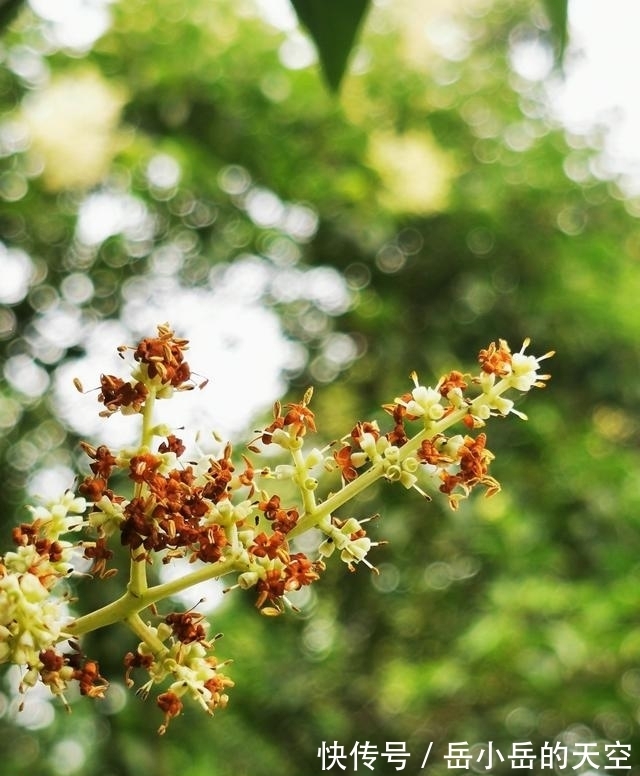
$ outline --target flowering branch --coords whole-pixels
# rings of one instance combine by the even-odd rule
[[[84,696],[102,697],[108,686],[95,661],[84,657],[77,639],[84,634],[119,622],[129,627],[140,643],[124,657],[127,684],[133,685],[132,672],[141,670],[147,678],[137,691],[146,697],[155,685],[169,685],[156,699],[165,718],[158,731],[164,733],[171,719],[182,711],[185,696],[211,714],[228,703],[227,690],[233,683],[212,651],[218,637],[208,638],[209,623],[195,611],[159,615],[155,605],[203,581],[233,576],[229,589],[255,590],[258,611],[269,616],[281,614],[290,602],[287,595],[320,579],[327,558],[336,553],[352,572],[360,562],[377,573],[367,556],[376,545],[365,532],[366,520],[337,516],[339,509],[380,479],[398,483],[430,499],[428,491],[443,493],[453,510],[478,486],[490,497],[501,488],[488,469],[493,458],[482,429],[490,416],[523,415],[505,394],[543,386],[550,375],[539,374],[541,358],[524,354],[529,341],[515,354],[502,339],[479,352],[480,371],[475,377],[452,370],[432,388],[421,385],[413,373],[413,389],[383,407],[393,421],[391,430],[383,434],[376,421],[359,421],[343,439],[323,449],[305,447],[307,436],[317,432],[309,388],[300,403],[274,407],[274,419],[247,448],[256,457],[272,444],[289,453],[291,464],[255,466],[248,454],[235,461],[228,443],[218,459],[210,455],[197,462],[183,462],[184,443],[169,430],[154,423],[155,402],[195,387],[185,355],[188,344],[165,324],[134,348],[120,347],[121,357],[133,356],[129,377],[100,376],[101,415],[142,415],[141,438],[137,449],[113,452],[106,446],[82,445],[92,463],[76,495],[70,492],[49,506],[31,508],[32,520],[13,529],[16,550],[0,557],[0,661],[23,666],[23,690],[41,681],[62,699],[69,682],[77,681]],[[74,575],[77,554],[91,561],[91,575],[105,579],[117,572],[108,566],[118,546],[128,553],[130,572],[123,594],[113,602],[74,619],[66,614],[70,601],[60,581]],[[201,566],[175,580],[150,586],[146,574],[155,562],[170,563],[177,557],[202,562]],[[134,487],[130,499],[109,488],[114,471],[124,471]],[[298,493],[298,504],[283,506],[281,496],[269,486],[291,481]],[[298,552],[295,540],[312,529],[320,536],[315,553]],[[341,486],[322,500],[317,495],[320,479],[339,472]],[[463,426],[464,433],[446,435],[455,426]],[[82,537],[71,542],[67,535]]]

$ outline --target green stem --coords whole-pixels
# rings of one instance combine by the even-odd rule
[[[126,623],[141,640],[146,643],[156,656],[167,650],[166,646],[158,637],[147,624],[143,621],[137,612],[124,619]]]
[[[130,570],[130,579],[127,588],[136,599],[141,597],[148,588],[146,569],[146,555],[143,551],[141,559],[132,549],[131,553]]]
[[[304,457],[300,447],[292,447],[290,450],[296,471],[296,483],[299,489],[303,503],[303,507],[306,513],[313,513],[316,508],[315,492],[310,490],[305,487],[305,481],[309,476],[309,472],[306,466]]]
[[[221,577],[232,572],[246,571],[246,563],[235,553],[228,557],[202,567],[177,579],[150,587],[147,586],[145,561],[132,559],[132,574],[128,589],[122,597],[96,611],[78,618],[67,627],[65,632],[75,637],[123,620],[149,644],[149,637],[141,635],[146,627],[139,616],[139,612],[159,601],[183,591],[197,584]],[[289,532],[288,538],[293,538],[318,525],[342,506],[374,483],[384,472],[383,464],[379,461],[357,478],[329,497],[320,504],[316,504],[313,492],[309,491],[309,497],[305,499],[306,510],[293,530]],[[399,456],[401,463],[417,451],[424,440],[431,439],[462,420],[473,408],[475,402],[480,400],[482,395],[469,406],[460,407],[438,421],[430,423],[399,449]],[[491,390],[489,398],[499,396],[510,387],[508,380],[500,380]],[[147,416],[145,405],[145,420],[143,424],[143,441],[149,442],[152,436],[150,410]],[[297,471],[303,471],[304,461],[300,451],[296,451],[300,460],[293,456]]]
[[[383,475],[384,469],[382,462],[374,464],[365,472],[347,484],[337,492],[331,495],[311,512],[304,512],[294,529],[288,533],[288,538],[292,538],[305,532],[315,526],[342,506],[368,488]],[[400,448],[400,461],[404,460],[419,448],[423,440],[431,438],[462,418],[467,413],[467,409],[463,408],[424,429]]]
[[[242,571],[246,570],[240,559],[235,556],[207,564],[196,570],[171,581],[150,587],[142,596],[143,608],[168,597],[179,593],[197,584],[221,577],[233,571]]]
[[[156,392],[153,387],[149,387],[149,391],[144,404],[142,415],[142,432],[141,447],[150,447],[153,439],[154,416],[154,410],[156,398]]]
[[[288,534],[288,538],[294,538],[316,526],[339,508],[365,490],[383,475],[384,469],[382,463],[375,463],[365,472],[347,484],[337,492],[331,495],[322,503],[310,510],[306,510],[299,520],[297,524]],[[474,400],[470,406],[464,406],[450,413],[439,420],[431,423],[413,437],[399,449],[399,460],[402,462],[417,451],[425,440],[432,439],[460,421],[473,409]],[[511,386],[506,379],[501,379],[491,390],[490,394],[482,394],[476,399],[497,397],[506,391]]]
[[[117,600],[93,612],[78,618],[68,625],[64,632],[76,637],[112,624],[125,621],[131,626],[132,619],[141,611],[153,604],[170,596],[181,592],[199,583],[220,577],[232,571],[245,570],[242,562],[236,557],[231,557],[202,567],[192,572],[174,580],[147,588],[143,593],[137,595],[130,588]]]
[[[76,637],[126,619],[144,607],[140,605],[140,600],[127,590],[123,596],[99,609],[77,618],[65,628],[66,632]]]
[[[146,563],[144,552],[141,557],[132,551],[130,561],[130,576],[128,587],[133,596],[138,597],[144,593],[148,587]],[[141,449],[150,449],[153,440],[154,410],[156,398],[156,390],[150,386],[143,409],[142,416]],[[140,483],[136,488],[136,496],[143,499],[149,487],[144,483]]]

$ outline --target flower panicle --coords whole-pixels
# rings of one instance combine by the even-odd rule
[[[201,615],[190,611],[179,613],[170,613],[156,626],[142,625],[159,647],[151,649],[147,640],[143,640],[134,652],[127,653],[124,658],[126,684],[130,687],[135,686],[131,674],[138,669],[145,671],[148,677],[136,692],[144,697],[148,696],[153,686],[169,682],[168,688],[157,695],[156,703],[164,715],[164,720],[158,730],[161,735],[165,734],[171,720],[183,711],[183,698],[188,698],[212,716],[216,710],[225,708],[228,702],[227,689],[235,684],[222,670],[230,661],[221,661],[213,654],[214,644],[222,634],[208,638],[209,622]]]
[[[177,337],[167,323],[158,325],[156,337],[145,337],[135,346],[120,345],[117,352],[124,359],[128,351],[132,351],[134,363],[127,379],[116,375],[106,374],[100,375],[98,401],[105,406],[99,415],[107,417],[119,412],[124,415],[142,413],[150,397],[159,398],[170,398],[174,391],[191,390],[196,387],[189,364],[184,358],[189,343],[187,339]],[[82,385],[77,378],[74,383],[79,392],[84,392]],[[200,383],[203,388],[207,381]]]
[[[30,509],[32,522],[19,524],[11,531],[16,550],[7,552],[0,559],[0,663],[11,663],[26,667],[20,686],[22,692],[40,681],[68,706],[64,694],[71,682],[77,682],[82,695],[101,698],[109,684],[100,674],[97,662],[85,658],[75,644],[69,643],[69,651],[62,651],[59,646],[70,638],[66,628],[70,618],[67,614],[68,593],[57,594],[64,586],[60,584],[74,573],[74,558],[80,545],[61,538],[68,533],[75,534],[83,528],[83,517],[87,504],[85,499],[67,491],[61,498]]]
[[[172,429],[152,424],[153,401],[195,387],[185,355],[189,343],[164,323],[153,337],[144,338],[135,346],[121,346],[118,354],[131,362],[130,376],[101,375],[99,397],[104,414],[143,415],[140,444],[133,449],[113,450],[106,445],[82,444],[90,471],[78,485],[78,496],[68,491],[60,500],[31,510],[32,521],[14,528],[15,550],[0,557],[0,661],[26,666],[25,688],[40,680],[61,698],[70,680],[78,681],[83,694],[99,699],[107,687],[96,662],[83,657],[76,644],[67,653],[59,648],[73,635],[122,620],[142,639],[136,650],[124,656],[127,684],[135,670],[148,674],[139,691],[143,696],[159,685],[157,703],[164,716],[162,734],[188,698],[209,713],[226,705],[231,681],[212,652],[217,637],[208,638],[209,623],[196,612],[171,613],[155,626],[143,622],[139,613],[167,597],[206,579],[233,574],[233,582],[225,589],[253,590],[258,611],[267,616],[280,615],[287,607],[295,611],[297,593],[319,580],[330,557],[338,557],[352,573],[361,564],[377,574],[368,554],[385,542],[368,535],[368,519],[340,514],[346,504],[377,480],[400,484],[430,501],[432,494],[443,494],[453,510],[478,487],[489,497],[501,489],[489,470],[494,456],[487,446],[486,421],[493,416],[523,415],[506,394],[544,386],[550,375],[541,373],[541,363],[554,353],[536,357],[526,354],[529,340],[514,354],[503,339],[479,351],[477,375],[450,370],[432,386],[423,385],[414,371],[409,389],[382,408],[391,420],[386,430],[376,419],[357,421],[347,435],[323,448],[309,442],[318,429],[309,388],[298,403],[275,404],[272,419],[240,455],[221,441],[217,454],[194,455]],[[70,596],[58,582],[73,575],[80,557],[94,578],[109,579],[117,573],[113,560],[123,551],[130,560],[130,578],[121,599],[74,621],[69,614]],[[170,564],[180,558],[196,565],[179,580],[149,588],[146,574],[156,563]],[[279,448],[290,458],[288,463],[255,463],[268,449]],[[316,545],[298,545],[298,537],[315,528]],[[329,476],[339,487],[319,489]],[[121,489],[123,475],[130,488]]]

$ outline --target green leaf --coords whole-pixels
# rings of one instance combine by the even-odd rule
[[[324,76],[330,88],[334,91],[338,90],[350,56],[358,30],[369,6],[371,0],[290,0],[301,23],[306,27],[316,46]]]
[[[566,47],[568,36],[568,0],[543,0],[547,14],[551,23],[552,32],[556,42],[557,52],[559,60],[561,61]]]

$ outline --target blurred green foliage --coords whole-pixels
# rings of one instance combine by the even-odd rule
[[[339,89],[356,42],[358,32],[371,6],[370,0],[350,0],[346,3],[339,0],[290,0],[300,22],[304,25],[316,48],[323,74],[330,89],[335,91]],[[550,24],[550,33],[556,49],[558,63],[562,61],[568,35],[568,0],[543,0]],[[23,7],[25,0],[0,0],[0,30],[10,23]],[[81,10],[80,5],[76,10]]]
[[[226,632],[217,652],[235,659],[230,707],[212,720],[190,710],[158,741],[155,709],[122,689],[122,656],[133,644],[124,628],[92,634],[85,647],[115,684],[110,703],[73,702],[73,714],[20,716],[8,679],[1,699],[0,749],[6,773],[121,775],[137,773],[226,776],[320,773],[320,742],[407,742],[413,774],[433,740],[430,774],[444,773],[447,741],[493,742],[506,753],[512,741],[631,742],[637,774],[640,709],[638,394],[639,203],[601,172],[599,139],[591,133],[568,135],[548,116],[544,80],[527,80],[514,66],[514,54],[523,41],[549,51],[547,23],[538,4],[527,0],[433,4],[423,30],[400,2],[372,8],[339,103],[327,95],[297,29],[265,22],[250,2],[132,0],[110,6],[111,25],[85,52],[61,44],[58,24],[26,10],[5,35],[0,83],[1,268],[28,266],[24,288],[0,291],[0,352],[5,374],[0,386],[0,445],[4,534],[21,519],[30,475],[56,462],[81,467],[75,434],[61,416],[48,384],[65,362],[82,354],[90,326],[118,316],[124,304],[167,270],[160,257],[178,255],[170,270],[184,286],[207,288],[251,255],[274,275],[261,301],[279,315],[288,337],[306,349],[306,366],[288,374],[293,399],[312,381],[321,438],[328,441],[348,432],[356,419],[384,418],[379,406],[407,388],[412,368],[428,383],[450,368],[470,367],[476,350],[500,336],[515,346],[531,335],[535,354],[555,348],[550,387],[520,405],[531,420],[493,423],[488,435],[503,493],[490,500],[475,499],[453,514],[444,503],[381,487],[357,508],[383,514],[374,531],[391,543],[376,552],[381,576],[331,566],[301,614],[268,621],[256,615],[251,598],[234,594],[213,614],[213,630]],[[285,294],[291,268],[307,271],[326,266],[340,271],[352,296],[349,309],[336,314],[307,296]],[[113,227],[86,221],[87,201],[104,194],[136,216]],[[338,333],[349,336],[358,357],[332,363],[328,349]],[[83,582],[82,595],[105,600],[109,590]],[[215,378],[216,365],[192,365]]]

